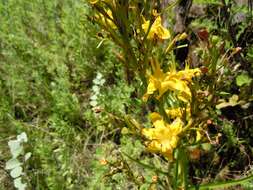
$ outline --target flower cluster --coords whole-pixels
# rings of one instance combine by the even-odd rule
[[[168,91],[172,91],[177,93],[178,99],[186,103],[191,101],[191,97],[192,97],[189,85],[192,81],[193,76],[198,76],[201,74],[201,70],[197,68],[198,69],[191,69],[185,68],[187,69],[178,72],[174,71],[169,71],[171,72],[164,73],[160,67],[159,63],[156,61],[151,61],[151,63],[153,71],[153,75],[149,75],[149,81],[146,94],[143,96],[143,100],[146,101],[148,100],[149,96],[153,94],[158,90],[158,94],[155,96],[158,100],[159,99]]]
[[[166,158],[171,159],[172,159],[172,154],[175,147],[176,149],[179,138],[178,134],[179,135],[182,131],[183,125],[183,123],[179,117],[174,120],[171,124],[166,123],[164,120],[158,113],[155,112],[151,114],[151,120],[153,124],[154,128],[146,128],[142,130],[142,133],[148,140],[146,144],[149,151],[156,153],[158,152],[165,156]]]
[[[146,94],[144,94],[143,99],[145,102],[152,95],[158,100],[167,92],[175,93],[177,99],[185,103],[185,107],[180,107],[165,109],[165,114],[171,119],[175,120],[170,124],[161,116],[157,113],[151,113],[151,120],[153,124],[153,128],[146,128],[142,130],[142,134],[149,140],[146,142],[148,150],[152,152],[160,153],[170,160],[173,158],[173,151],[177,146],[179,140],[179,136],[183,129],[184,125],[185,118],[190,119],[191,115],[190,103],[192,98],[192,92],[191,94],[190,84],[193,83],[192,78],[201,75],[201,70],[197,68],[195,69],[190,69],[186,67],[184,70],[178,71],[172,69],[168,72],[164,73],[157,61],[153,60],[152,59],[151,63],[153,74],[149,74],[149,81]]]

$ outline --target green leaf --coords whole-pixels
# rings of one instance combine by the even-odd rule
[[[219,189],[223,188],[222,189],[226,187],[234,186],[240,184],[244,184],[244,183],[253,179],[253,175],[250,175],[250,176],[239,179],[226,181],[224,182],[217,182],[206,184],[201,185],[197,186],[193,186],[187,189],[192,190],[204,190]]]
[[[143,184],[142,186],[141,184],[140,190],[145,190],[149,189],[150,184]]]
[[[232,105],[236,105],[237,104],[239,99],[238,95],[231,95],[233,96],[229,98],[229,103]]]
[[[14,158],[18,157],[22,152],[23,151],[23,147],[21,146],[19,141],[17,140],[10,140],[8,143],[8,144],[10,148],[11,153]]]
[[[100,41],[96,48],[99,49],[97,48],[101,48],[100,47],[103,43],[105,40],[106,39],[104,39]]]
[[[230,93],[222,91],[223,92],[219,92],[219,95],[223,96],[230,95]]]
[[[12,178],[16,178],[21,176],[22,174],[22,167],[18,166],[19,167],[15,167],[15,168],[11,170],[10,174]]]
[[[96,78],[97,79],[102,79],[103,75],[102,74],[98,72]]]
[[[252,79],[246,74],[240,74],[242,75],[238,75],[236,78],[236,82],[237,86],[249,85],[251,83]]]
[[[100,83],[101,87],[105,82],[105,79],[101,79]]]
[[[30,152],[29,152],[25,154],[25,156],[24,160],[26,161],[31,157],[32,153]]]
[[[93,92],[96,92],[94,93],[99,92],[99,87],[97,86],[93,86],[92,88]]]
[[[100,83],[100,80],[96,78],[96,79],[93,80],[93,83],[97,85],[101,84]]]
[[[210,151],[212,147],[213,146],[209,143],[203,143],[202,145],[201,143],[201,148],[202,146],[203,150],[208,151]]]
[[[20,146],[20,142],[16,140],[10,140],[8,143],[9,148],[12,149],[18,149]]]
[[[216,106],[217,109],[220,109],[225,107],[232,106],[230,103],[226,102],[223,102],[217,105]]]
[[[230,97],[228,102],[223,99],[221,99],[222,102],[217,105],[216,106],[217,109],[220,109],[226,107],[231,106],[233,107],[237,105],[241,105],[245,104],[245,101],[241,100],[242,101],[237,101],[239,100],[239,96],[234,94],[235,95],[233,95]]]
[[[14,186],[19,190],[25,190],[26,186],[26,184],[22,183],[21,178],[21,177],[17,178],[14,180]]]
[[[20,142],[27,142],[28,140],[27,136],[25,132],[22,132],[21,134],[17,136],[17,140]]]
[[[126,157],[140,165],[145,168],[148,169],[155,171],[155,172],[163,174],[168,175],[168,173],[159,169],[146,164],[141,162],[142,161],[137,160],[133,158],[127,154],[123,152],[121,153],[126,156]]]
[[[97,106],[98,102],[97,104],[97,101],[93,100],[90,102],[90,105],[94,107]]]
[[[98,99],[97,95],[94,95],[89,98],[92,100],[97,100]]]
[[[13,169],[23,164],[21,163],[20,163],[18,159],[14,158],[9,160],[6,162],[6,164],[5,169],[8,170]]]

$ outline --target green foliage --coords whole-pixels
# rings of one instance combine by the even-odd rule
[[[236,83],[238,86],[249,85],[251,83],[252,79],[246,74],[241,74],[237,76],[236,79]]]
[[[234,146],[238,145],[238,140],[236,136],[236,132],[233,125],[231,125],[233,124],[227,121],[224,121],[223,126],[223,131],[226,136],[227,140],[228,147],[229,146]]]
[[[158,188],[162,188],[161,184],[156,184],[152,182],[152,177],[157,175],[160,180],[166,177],[163,173],[158,172],[164,170],[165,162],[158,157],[142,158],[141,154],[144,152],[144,148],[140,141],[132,139],[131,137],[125,136],[121,139],[121,147],[120,152],[115,145],[111,143],[103,144],[99,145],[96,150],[94,158],[92,162],[92,176],[89,180],[89,185],[87,186],[97,189],[112,189],[112,187],[116,189],[125,189],[123,188],[139,189],[137,188],[144,189],[152,187],[150,186],[155,186]],[[107,162],[104,166],[100,162],[105,159]],[[140,157],[142,159],[139,161]]]
[[[86,99],[90,93],[89,87],[93,77],[99,70],[109,73],[114,64],[113,56],[110,52],[109,44],[103,44],[103,49],[97,49],[98,40],[94,38],[95,28],[88,20],[87,16],[90,11],[86,3],[82,1],[52,1],[40,0],[30,1],[26,0],[18,2],[12,0],[0,2],[0,13],[2,20],[0,34],[0,65],[0,89],[0,122],[1,138],[5,139],[21,131],[26,131],[29,137],[29,142],[32,146],[30,150],[34,156],[29,161],[30,170],[26,173],[29,179],[28,185],[38,189],[85,189],[86,183],[84,179],[85,172],[89,165],[80,163],[86,162],[89,151],[83,147],[91,132],[85,131],[87,126],[84,115],[86,108]],[[8,155],[3,154],[0,158],[7,161]],[[0,146],[4,153],[6,148],[2,142]],[[16,181],[17,186],[21,181]]]

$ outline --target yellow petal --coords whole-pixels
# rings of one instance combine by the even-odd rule
[[[150,140],[146,142],[146,143],[148,150],[152,152],[158,152],[164,155],[166,158],[171,159],[174,148],[176,148],[177,144],[179,140],[179,136],[177,136],[181,133],[182,129],[183,123],[179,118],[175,119],[173,123],[171,124],[167,124],[158,113],[152,113],[153,115],[154,120],[153,124],[153,128],[144,129],[142,130],[142,134],[148,139]]]
[[[152,25],[150,29],[147,37],[148,39],[152,39],[156,36],[161,39],[167,39],[171,37],[170,33],[167,29],[162,26],[161,18],[162,17],[158,16]],[[142,25],[142,29],[147,33],[149,28],[150,22],[151,21],[148,21],[144,20],[144,23]]]
[[[187,105],[186,109],[180,107],[176,108],[172,108],[168,109],[165,110],[167,115],[171,118],[174,119],[178,117],[178,118],[182,118],[184,113],[185,114],[186,114],[187,117],[190,117],[191,111],[190,112],[190,107],[191,106]]]
[[[158,120],[161,120],[162,118],[162,116],[156,112],[154,112],[150,114],[150,118],[152,122],[153,123]]]
[[[197,142],[201,140],[201,133],[198,131],[196,131],[196,140]]]
[[[169,31],[165,28],[161,26],[159,26],[158,28],[157,26],[157,31],[156,32],[157,36],[161,39],[169,39],[171,36]]]

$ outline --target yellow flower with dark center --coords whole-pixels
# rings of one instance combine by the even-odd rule
[[[151,118],[153,121],[153,128],[146,128],[142,130],[142,134],[149,140],[146,142],[147,148],[150,152],[159,153],[160,153],[170,160],[172,159],[173,150],[177,147],[177,144],[179,140],[179,136],[178,136],[182,131],[183,123],[180,118],[175,119],[172,124],[167,124],[158,113],[153,113],[152,115],[151,113]]]
[[[168,30],[162,26],[162,23],[161,18],[162,17],[158,16],[152,25],[149,31],[149,33],[148,30],[149,28],[150,23],[149,19],[147,22],[144,18],[144,24],[142,24],[142,29],[147,33],[148,32],[148,35],[147,35],[147,39],[153,39],[157,37],[157,38],[162,39],[166,39],[170,38],[171,35],[170,34],[169,30]]]

